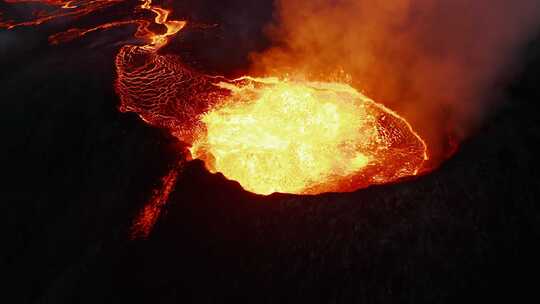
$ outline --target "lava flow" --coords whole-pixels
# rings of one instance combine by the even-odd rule
[[[195,71],[184,65],[178,56],[160,54],[159,50],[188,24],[182,20],[170,20],[171,10],[157,6],[150,0],[142,0],[135,9],[154,13],[153,21],[140,18],[115,21],[84,29],[75,28],[53,35],[49,39],[52,44],[68,41],[95,31],[132,23],[137,24],[136,37],[146,42],[141,45],[124,45],[116,57],[117,80],[115,86],[121,102],[119,107],[122,112],[135,112],[146,122],[152,125],[169,129],[177,138],[191,146],[192,157],[202,159],[210,171],[223,173],[227,178],[238,181],[246,190],[261,194],[277,192],[304,194],[314,194],[332,191],[343,192],[394,181],[400,178],[417,174],[427,158],[427,146],[406,120],[384,106],[373,101],[345,83],[284,80],[279,78],[261,78],[245,77],[231,81],[218,77],[211,77]],[[72,1],[46,0],[41,2],[58,8],[51,13],[20,23],[4,22],[5,27],[39,24],[54,18],[89,14],[121,0]],[[159,34],[149,28],[151,23],[165,28]],[[9,0],[13,3],[41,1],[33,0]]]
[[[12,29],[16,27],[39,25],[43,23],[49,22],[55,19],[71,17],[72,18],[78,18],[106,8],[121,2],[125,0],[95,0],[91,1],[73,0],[3,0],[7,3],[12,4],[17,4],[34,3],[47,5],[49,9],[37,10],[32,12],[32,15],[29,20],[17,20],[2,18],[0,18],[0,28]],[[2,13],[0,17],[4,17]]]
[[[202,159],[209,171],[222,173],[227,178],[238,181],[245,190],[264,195],[276,192],[300,194],[316,194],[326,192],[344,192],[395,181],[401,178],[418,174],[428,157],[427,145],[406,120],[391,110],[365,96],[346,83],[310,81],[269,77],[265,78],[244,77],[234,80],[205,75],[186,66],[178,55],[159,53],[169,40],[187,26],[186,20],[170,20],[171,10],[157,6],[150,0],[142,0],[133,10],[152,12],[154,19],[142,18],[124,19],[87,28],[72,28],[49,37],[50,44],[58,44],[96,31],[129,24],[137,24],[135,36],[143,41],[141,45],[128,44],[121,47],[115,59],[117,75],[115,89],[120,98],[120,112],[136,112],[146,123],[167,129],[181,141],[189,145],[192,158]],[[60,17],[77,17],[94,12],[122,0],[69,1],[55,0],[9,0],[13,2],[41,2],[57,8],[51,12],[40,15],[29,21],[0,20],[0,26],[7,28],[38,24]],[[153,193],[152,198],[136,220],[133,234],[147,236],[175,184],[182,159],[163,179],[161,187]],[[161,26],[162,32],[154,31]]]

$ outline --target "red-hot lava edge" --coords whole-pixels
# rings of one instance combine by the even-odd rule
[[[407,121],[396,113],[362,95],[348,85],[333,83],[305,82],[301,84],[269,78],[256,78],[246,77],[232,81],[199,73],[184,65],[179,57],[174,55],[163,55],[158,52],[169,40],[186,26],[186,20],[169,20],[170,10],[157,6],[150,0],[142,0],[134,9],[133,16],[139,16],[141,11],[151,11],[154,15],[153,21],[142,18],[122,20],[101,24],[91,28],[72,28],[48,37],[51,44],[66,42],[95,31],[128,24],[137,24],[135,36],[145,42],[141,45],[124,45],[119,51],[115,60],[117,75],[115,89],[120,98],[120,112],[136,112],[148,124],[166,128],[183,142],[199,145],[192,152],[194,157],[204,160],[210,171],[221,171],[231,167],[229,155],[220,156],[219,152],[224,146],[214,141],[211,129],[212,124],[219,126],[222,121],[219,115],[223,113],[245,114],[252,118],[258,115],[264,119],[253,104],[249,104],[245,99],[269,100],[273,102],[276,97],[267,92],[278,92],[281,97],[290,95],[288,90],[296,91],[294,97],[307,96],[316,103],[329,96],[337,101],[334,105],[324,104],[325,110],[317,114],[320,119],[329,113],[333,115],[336,109],[344,105],[344,110],[353,109],[349,104],[344,104],[343,100],[360,100],[362,104],[354,109],[366,114],[366,119],[361,120],[363,135],[373,135],[377,142],[358,141],[358,138],[344,137],[341,142],[330,142],[337,152],[357,168],[367,168],[361,174],[353,173],[341,163],[326,163],[327,159],[316,160],[334,169],[319,175],[333,182],[312,181],[309,175],[304,178],[308,183],[297,185],[281,185],[278,180],[276,188],[265,188],[264,192],[257,192],[257,185],[240,184],[252,192],[268,194],[276,190],[292,188],[291,193],[310,194],[332,191],[346,192],[374,184],[386,183],[425,172],[424,164],[428,157],[426,144],[416,133]],[[17,27],[37,25],[59,18],[78,18],[118,4],[124,0],[67,1],[63,0],[5,0],[10,4],[37,2],[47,6],[49,10],[36,10],[28,20],[13,20],[0,13],[0,28],[12,29]],[[148,236],[176,182],[180,166],[180,162],[163,178],[160,187],[154,191],[151,198],[133,224],[131,237],[144,238]],[[292,158],[302,165],[305,159],[317,154],[305,152],[315,146],[328,146],[328,141],[313,141],[311,146],[301,146],[294,152],[303,152]],[[233,101],[249,105],[249,111],[236,109],[238,104],[233,104],[234,111],[223,106]],[[274,160],[260,160],[257,155],[246,167],[249,174],[250,164],[265,164]],[[153,32],[149,27],[156,23],[166,29],[160,33]],[[351,148],[362,147],[362,154]],[[231,172],[230,177],[246,173]],[[291,172],[297,172],[297,167],[290,167]],[[253,155],[248,146],[246,155]],[[234,119],[245,121],[244,117],[239,116]],[[324,96],[314,96],[320,92]],[[352,142],[352,146],[342,147]],[[266,141],[257,144],[266,145]],[[262,176],[261,181],[269,177]],[[235,146],[238,142],[229,143]]]

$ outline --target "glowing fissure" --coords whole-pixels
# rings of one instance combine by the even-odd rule
[[[167,175],[163,177],[158,189],[154,189],[150,200],[145,205],[141,211],[136,217],[131,228],[131,238],[136,239],[144,239],[148,237],[157,221],[162,210],[175,186],[178,176],[178,171],[179,167],[175,167],[169,171]]]
[[[73,18],[78,18],[103,9],[124,1],[125,0],[104,0],[82,1],[72,0],[68,1],[64,0],[3,0],[6,2],[11,4],[28,3],[40,3],[57,8],[49,12],[36,12],[31,16],[35,17],[31,20],[23,21],[16,21],[11,19],[5,20],[0,17],[0,29],[3,28],[12,29],[18,27],[39,25],[60,18],[64,18],[68,17]]]

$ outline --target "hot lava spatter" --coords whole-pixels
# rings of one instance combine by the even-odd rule
[[[143,0],[133,8],[135,19],[127,18],[86,28],[74,28],[49,36],[50,44],[59,44],[96,31],[129,24],[138,25],[134,36],[142,41],[140,45],[128,44],[121,47],[115,61],[117,76],[115,88],[120,98],[120,112],[136,112],[148,124],[166,128],[181,141],[189,145],[192,158],[202,159],[209,171],[222,173],[227,178],[238,181],[245,190],[261,194],[270,194],[274,192],[305,194],[351,191],[371,185],[391,182],[404,177],[418,174],[428,157],[426,144],[406,120],[391,110],[375,102],[346,83],[313,81],[272,77],[264,78],[244,77],[234,80],[205,75],[186,66],[178,55],[159,53],[172,37],[187,27],[187,21],[170,19],[171,10],[156,5],[150,0]],[[66,1],[60,0],[9,0],[8,3],[39,2],[54,8],[45,13],[35,12],[29,20],[13,20],[0,13],[0,28],[11,29],[22,26],[36,25],[62,17],[76,18],[91,14],[123,1],[121,0]],[[147,236],[164,203],[174,187],[182,161],[172,167],[134,224],[135,234]],[[153,19],[143,18],[137,11],[153,12]],[[155,25],[163,29],[156,32]]]
[[[402,177],[417,174],[423,163],[427,158],[426,145],[406,121],[395,113],[365,96],[347,84],[337,83],[282,80],[275,78],[257,78],[245,77],[232,83],[222,82],[217,85],[231,91],[230,95],[201,116],[202,125],[191,149],[192,157],[202,159],[210,171],[223,173],[227,178],[238,181],[246,190],[261,194],[270,194],[274,192],[305,194],[314,194],[333,191],[351,191],[374,184],[388,183]]]

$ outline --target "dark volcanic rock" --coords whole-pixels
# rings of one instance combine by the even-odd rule
[[[182,168],[174,192],[148,240],[129,240],[129,228],[132,221],[177,156],[181,148],[165,131],[148,127],[133,114],[119,114],[116,109],[117,99],[112,88],[115,47],[91,47],[84,41],[50,48],[30,30],[19,30],[16,37],[34,42],[8,50],[4,62],[0,94],[7,133],[3,140],[6,166],[3,218],[2,272],[9,282],[5,296],[12,299],[4,303],[185,303],[249,301],[256,303],[305,302],[338,303],[453,303],[465,301],[520,300],[535,295],[540,253],[540,182],[537,144],[540,140],[538,43],[530,45],[529,66],[508,90],[507,103],[486,121],[485,126],[467,141],[456,155],[433,173],[404,183],[374,187],[355,192],[304,197],[279,194],[264,197],[245,192],[236,183],[206,172],[199,161],[189,162]]]

